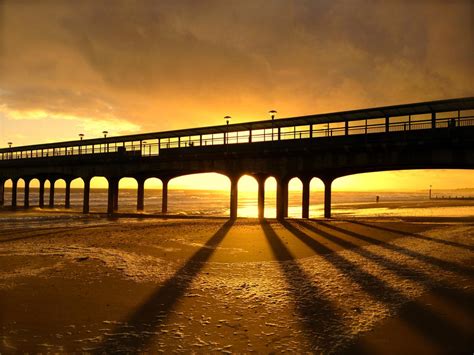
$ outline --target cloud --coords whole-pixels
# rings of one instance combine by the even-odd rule
[[[2,113],[6,119],[16,121],[35,121],[48,122],[49,125],[54,128],[55,121],[70,121],[71,127],[79,128],[81,132],[85,133],[90,136],[96,135],[100,132],[107,130],[113,135],[117,135],[135,133],[139,132],[141,127],[134,123],[111,116],[112,117],[103,117],[99,118],[90,116],[86,117],[79,116],[67,113],[54,113],[38,109],[36,110],[9,110],[4,104],[0,108],[0,113]],[[16,137],[25,142],[26,135],[16,133]]]
[[[101,0],[77,2],[51,1],[4,1],[0,3],[0,101],[12,116],[12,111],[24,118],[42,111],[42,120],[56,120],[62,117],[89,125],[115,123],[125,131],[139,129],[151,131],[221,123],[224,115],[231,114],[236,120],[262,119],[270,108],[276,108],[282,116],[288,116],[379,105],[472,95],[474,51],[472,36],[472,1],[456,1],[309,1],[262,0],[242,1],[142,1],[138,2]]]

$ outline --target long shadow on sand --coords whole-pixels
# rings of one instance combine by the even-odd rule
[[[282,224],[288,231],[316,252],[321,255],[336,268],[343,272],[346,276],[354,282],[363,290],[377,301],[383,303],[390,309],[396,309],[401,305],[406,305],[409,311],[402,314],[402,319],[415,328],[427,338],[441,348],[451,350],[453,347],[452,340],[454,336],[465,341],[470,339],[471,334],[467,333],[450,322],[442,318],[423,305],[414,302],[389,284],[366,271],[360,268],[360,266],[338,254],[333,252],[327,247],[301,230],[284,220]],[[431,328],[431,325],[436,324],[436,329]]]
[[[279,262],[280,268],[286,279],[293,297],[298,315],[304,326],[306,336],[314,351],[321,352],[328,352],[329,349],[333,349],[338,339],[343,339],[350,335],[350,331],[346,327],[342,319],[338,316],[337,311],[331,301],[327,299],[317,285],[310,281],[309,276],[299,266],[295,261],[293,256],[268,222],[264,220],[260,220],[261,227],[275,257]]]
[[[136,353],[144,350],[150,341],[152,337],[156,337],[154,330],[161,324],[165,322],[167,317],[180,298],[184,295],[194,279],[202,269],[217,247],[225,237],[234,223],[234,220],[228,220],[181,268],[146,300],[129,318],[124,321],[124,326],[117,327],[110,336],[106,338],[101,347],[101,350],[107,353]],[[131,329],[140,336],[136,337],[130,337],[124,338],[123,334]]]
[[[474,252],[474,246],[468,245],[461,243],[450,241],[434,238],[426,236],[416,233],[408,232],[391,228],[363,222],[359,221],[351,220],[343,220],[346,222],[356,224],[364,227],[368,227],[373,229],[377,229],[382,231],[391,233],[405,236],[409,236],[415,238],[438,243],[451,246],[467,249]]]
[[[325,222],[319,221],[319,224],[333,230],[361,240],[363,240],[369,243],[382,246],[387,249],[425,262],[430,263],[441,268],[457,273],[470,277],[474,276],[474,269],[457,263],[444,260],[420,253],[410,249],[386,242],[386,241],[369,236],[347,229]]]
[[[401,277],[426,285],[435,286],[439,289],[438,293],[453,302],[459,304],[468,304],[472,306],[464,310],[468,312],[474,314],[474,296],[470,294],[453,289],[446,284],[433,277],[419,269],[414,269],[405,264],[396,262],[382,255],[372,252],[366,248],[362,248],[355,243],[343,239],[336,235],[322,230],[316,226],[306,221],[295,220],[296,223],[319,236],[335,243],[346,249],[350,249],[355,253],[372,261],[380,265]],[[323,224],[321,221],[317,224]]]

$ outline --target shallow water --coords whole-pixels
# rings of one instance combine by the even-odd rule
[[[452,207],[442,203],[437,206],[416,205],[417,202],[425,203],[429,201],[426,192],[333,192],[332,199],[332,210],[333,216],[354,217],[366,217],[370,216],[381,217],[406,216],[429,217],[469,217],[474,216],[474,209],[472,202],[466,201],[466,207],[461,202]],[[170,190],[168,198],[168,212],[172,214],[212,216],[229,216],[229,193],[224,191],[184,190]],[[244,192],[239,192],[239,198],[238,217],[256,217],[258,213],[256,192]],[[136,190],[130,189],[121,189],[119,197],[119,212],[136,212]],[[107,208],[107,189],[92,189],[90,197],[90,212],[105,212]],[[145,213],[161,213],[161,190],[150,190],[145,191]],[[323,191],[311,191],[310,217],[319,218],[324,216]],[[290,191],[289,196],[288,217],[301,217],[301,193]],[[276,215],[276,202],[274,190],[265,195],[265,217],[273,219]],[[80,211],[82,207],[82,189],[71,189],[71,206],[73,211]],[[61,211],[64,204],[64,189],[57,188],[55,196],[57,211]],[[30,188],[30,206],[38,206],[38,188]],[[11,200],[11,191],[7,188],[5,192],[5,199],[7,207]],[[20,187],[18,194],[18,206],[23,206],[23,192]],[[380,197],[381,207],[373,208],[376,196]],[[382,207],[382,203],[399,203],[403,204]],[[49,197],[46,191],[44,204],[48,205]],[[1,218],[6,218],[4,214]]]

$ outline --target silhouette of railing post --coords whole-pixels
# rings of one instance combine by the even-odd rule
[[[436,127],[436,112],[432,112],[431,117],[431,125],[434,130]]]
[[[17,207],[17,192],[18,178],[13,178],[12,180],[12,184],[11,203],[12,207],[15,208]]]
[[[389,116],[386,116],[385,119],[385,132],[389,132],[390,130],[390,120]]]
[[[30,186],[31,178],[24,178],[25,185],[24,186],[24,206],[25,208],[29,208],[29,198]]]
[[[84,183],[83,198],[83,212],[84,214],[88,214],[89,213],[89,209],[90,189],[90,183],[91,179],[90,177],[86,177],[84,178],[83,179]]]

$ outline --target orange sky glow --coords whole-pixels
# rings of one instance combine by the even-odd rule
[[[225,115],[231,115],[233,123],[265,119],[270,108],[278,111],[277,118],[301,115],[467,96],[474,96],[473,79],[474,75],[473,2],[468,0],[448,1],[289,1],[244,0],[240,1],[114,1],[112,6],[106,1],[67,2],[63,1],[5,1],[0,1],[0,147],[5,147],[10,140],[15,146],[77,139],[80,132],[87,138],[99,137],[102,130],[109,130],[110,136],[221,124]],[[474,187],[473,171],[415,170],[354,175],[336,180],[334,190],[394,190],[427,189],[430,184],[441,189]],[[226,189],[226,178],[213,174],[182,177],[171,182],[175,188],[206,189]],[[257,185],[253,180],[244,178],[240,189],[251,190]],[[135,187],[133,180],[123,180],[121,187]],[[103,180],[96,179],[92,186],[105,187]],[[159,183],[150,181],[146,187],[160,187]],[[320,189],[318,181],[314,181],[311,188]],[[292,183],[290,188],[299,189],[298,183]]]

